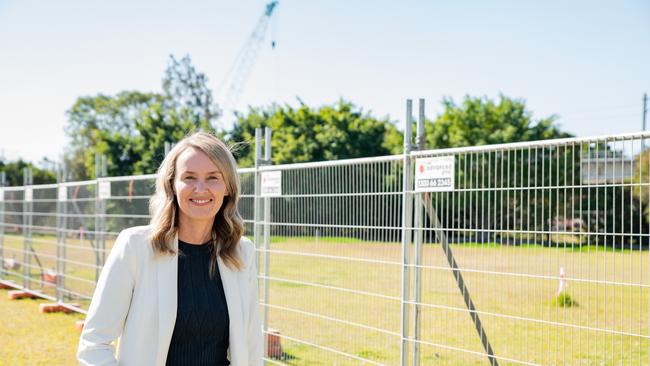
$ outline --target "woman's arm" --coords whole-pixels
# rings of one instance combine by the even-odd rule
[[[249,310],[248,338],[249,354],[249,364],[257,366],[263,365],[263,342],[264,338],[262,332],[262,326],[259,309],[258,290],[257,255],[254,244],[248,240],[243,240],[242,244],[249,246],[247,262],[248,276]]]
[[[81,365],[116,365],[117,363],[114,353],[115,346],[111,343],[121,335],[124,324],[130,305],[135,282],[136,259],[134,253],[130,252],[128,243],[130,235],[122,231],[118,236],[102,270],[86,317],[84,327],[80,337],[77,355],[78,360]]]

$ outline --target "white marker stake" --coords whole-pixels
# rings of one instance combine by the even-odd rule
[[[562,267],[560,269],[560,274],[559,287],[557,293],[558,296],[562,293],[566,291],[567,286],[567,282],[565,278],[565,269],[566,268]]]

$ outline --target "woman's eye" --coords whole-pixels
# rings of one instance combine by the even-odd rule
[[[192,176],[186,176],[185,179],[188,180],[192,180],[195,178]]]

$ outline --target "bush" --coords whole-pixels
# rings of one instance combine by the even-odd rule
[[[552,301],[552,305],[556,306],[567,307],[577,307],[578,305],[577,301],[571,297],[569,293],[565,291],[563,291],[557,295]]]

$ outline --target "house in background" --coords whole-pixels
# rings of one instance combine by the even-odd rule
[[[621,151],[613,150],[609,150],[595,151],[591,150],[581,155],[581,180],[583,184],[623,183],[630,180],[635,176],[635,158],[627,156]]]

